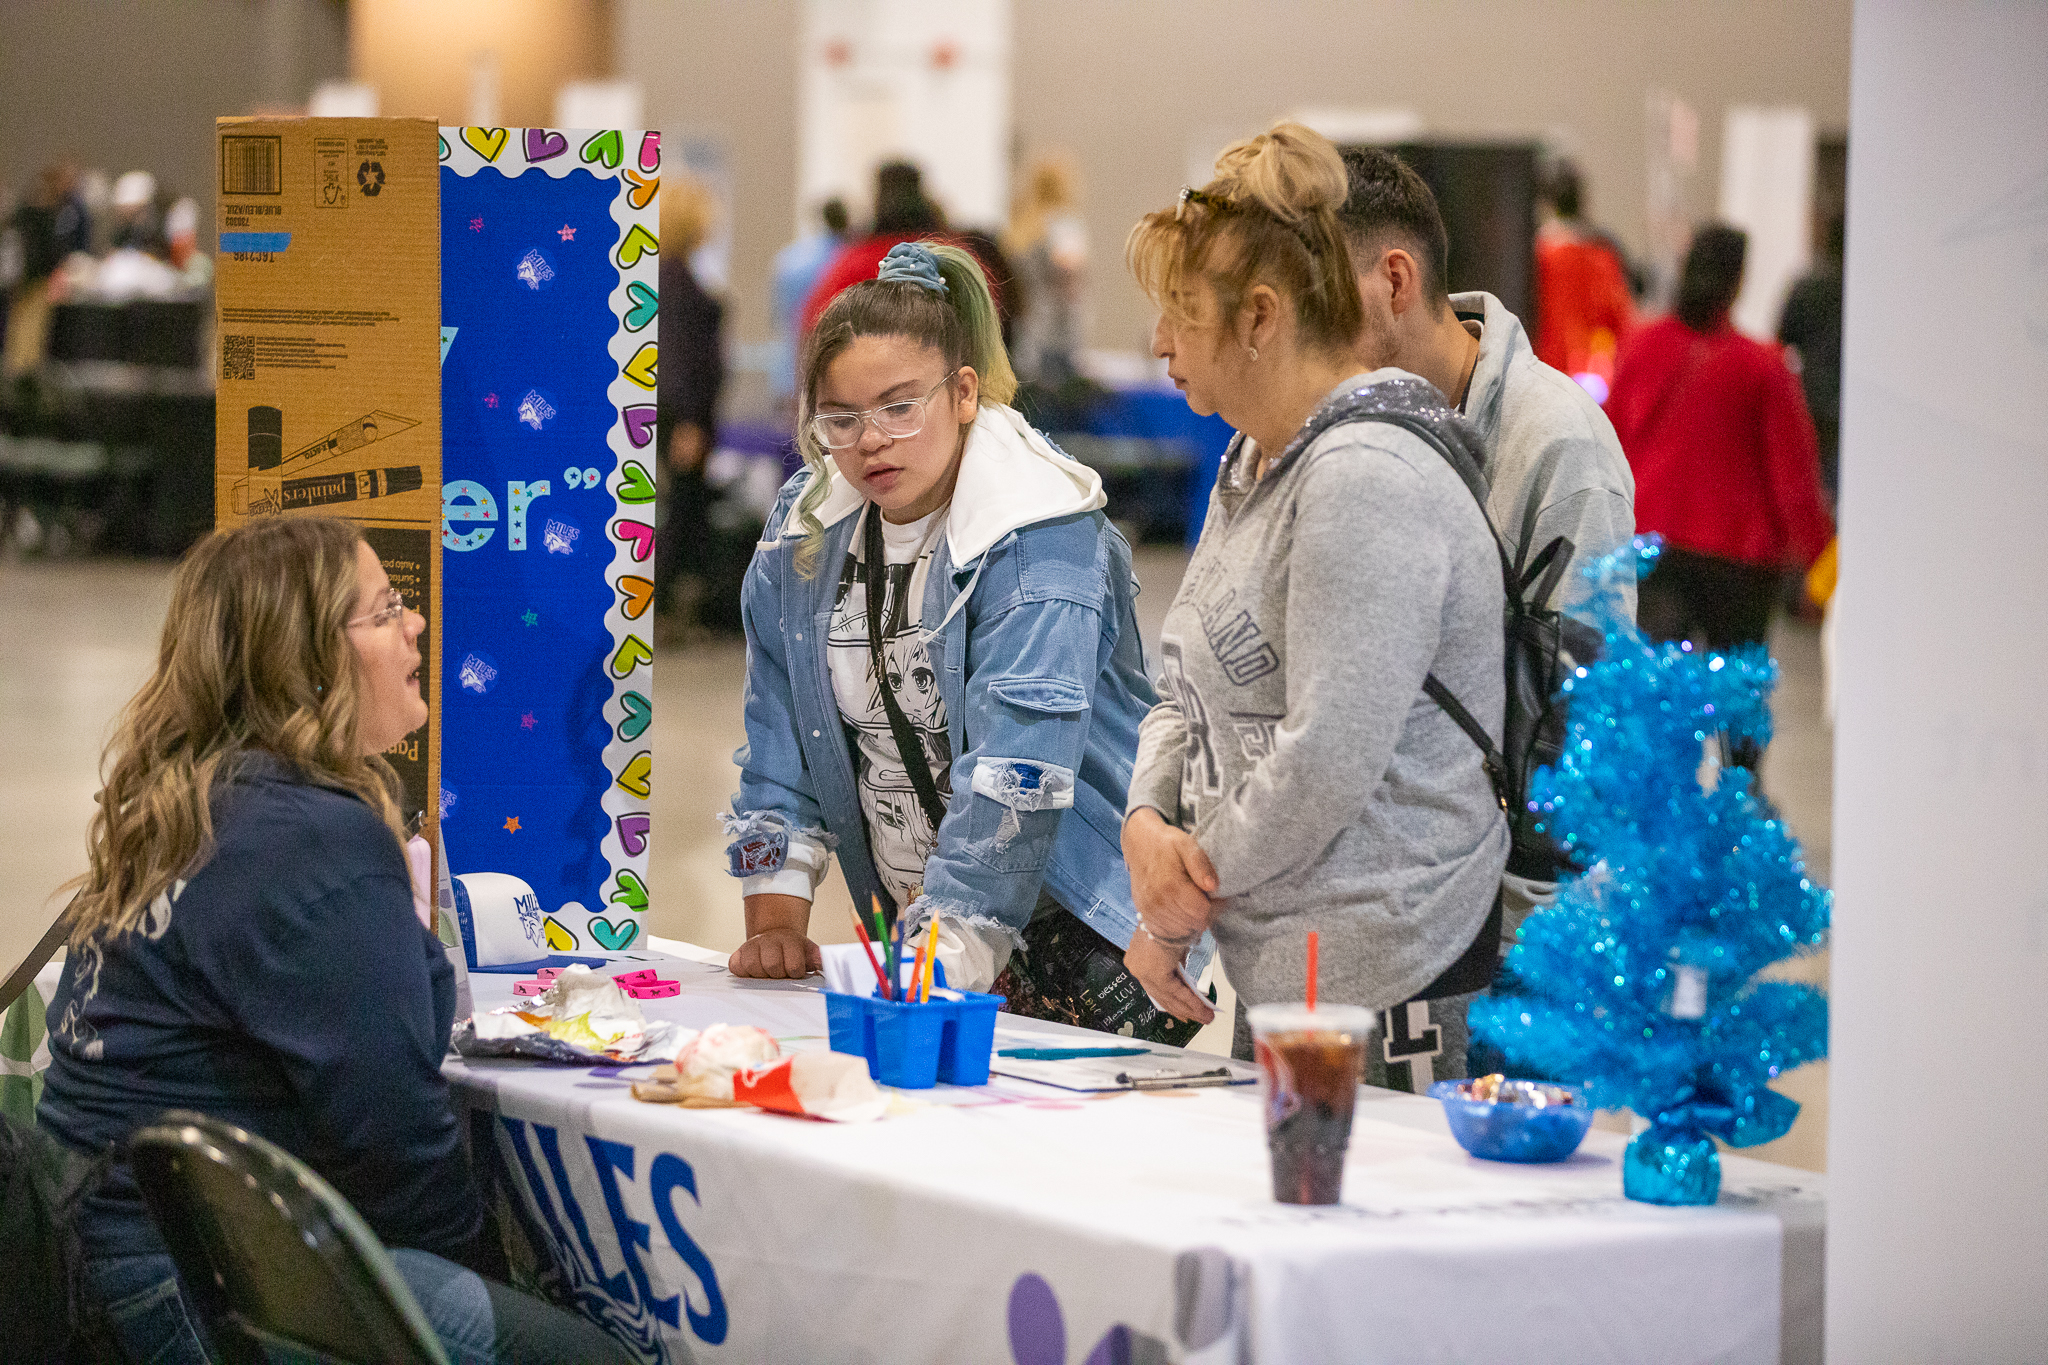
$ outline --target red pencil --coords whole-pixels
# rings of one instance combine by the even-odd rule
[[[1319,944],[1317,932],[1312,930],[1307,932],[1306,951],[1306,1005],[1309,1010],[1315,1010],[1317,999],[1318,957]]]
[[[914,1003],[928,1003],[921,990],[920,984],[923,980],[924,973],[925,949],[924,945],[919,945],[914,960],[910,998]]]
[[[870,937],[857,912],[849,906],[849,911],[853,918],[860,941],[883,990],[885,999],[887,997],[887,980],[880,963],[876,961]]]

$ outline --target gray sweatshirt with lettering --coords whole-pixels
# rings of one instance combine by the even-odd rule
[[[1382,1009],[1412,997],[1465,952],[1491,909],[1508,852],[1508,833],[1475,744],[1422,690],[1432,671],[1498,739],[1503,710],[1503,593],[1499,557],[1476,500],[1439,452],[1417,435],[1381,421],[1350,422],[1285,455],[1254,483],[1250,462],[1234,452],[1222,468],[1199,543],[1164,623],[1162,701],[1144,719],[1128,809],[1150,806],[1193,834],[1218,871],[1222,904],[1213,928],[1230,980],[1247,1005],[1303,998],[1305,931],[1320,932],[1320,998]],[[1330,397],[1390,379],[1422,382],[1391,368],[1347,379]]]

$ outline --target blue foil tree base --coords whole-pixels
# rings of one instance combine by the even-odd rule
[[[1634,1138],[1626,1150],[1623,1166],[1624,1192],[1628,1198],[1661,1205],[1708,1205],[1717,1202],[1720,1180],[1720,1163],[1713,1138],[1696,1128],[1677,1129],[1653,1127]]]

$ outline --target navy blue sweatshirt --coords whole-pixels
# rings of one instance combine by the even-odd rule
[[[169,904],[160,898],[140,930],[69,956],[47,1015],[52,1059],[38,1113],[40,1125],[75,1150],[99,1150],[174,1107],[196,1110],[240,1125],[300,1157],[338,1189],[385,1243],[457,1256],[478,1231],[482,1211],[440,1068],[450,1037],[454,1005],[453,974],[439,942],[416,919],[406,862],[389,829],[355,796],[304,781],[278,759],[258,754],[213,799],[216,851]],[[164,1251],[125,1166],[86,1207],[82,1230],[91,1257]]]

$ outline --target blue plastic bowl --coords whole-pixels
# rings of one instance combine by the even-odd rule
[[[1545,1163],[1565,1160],[1577,1149],[1591,1125],[1594,1114],[1573,1087],[1558,1087],[1572,1092],[1574,1102],[1570,1105],[1535,1107],[1529,1105],[1475,1100],[1458,1093],[1463,1081],[1447,1080],[1434,1084],[1429,1093],[1440,1101],[1454,1138],[1470,1154],[1484,1159],[1520,1163]]]

